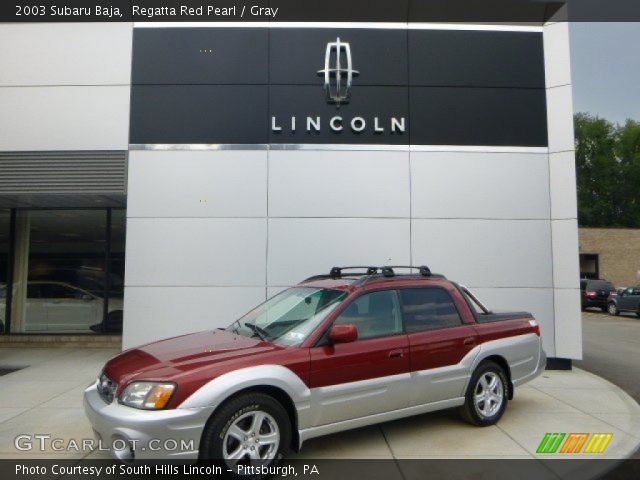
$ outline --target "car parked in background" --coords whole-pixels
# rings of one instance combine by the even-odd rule
[[[635,313],[640,317],[640,286],[636,286],[632,287],[629,287],[623,290],[616,296],[610,298],[608,305],[608,312],[612,315],[618,315],[622,312],[630,312]]]
[[[107,445],[114,445],[114,438],[125,442],[126,448],[110,452],[119,460],[149,459],[216,460],[232,471],[243,465],[271,465],[290,448],[297,449],[309,438],[456,406],[468,422],[480,426],[494,425],[501,417],[516,388],[543,373],[546,363],[538,324],[530,312],[491,312],[463,287],[421,266],[418,273],[396,274],[396,270],[416,267],[335,267],[329,275],[314,276],[278,294],[227,327],[165,339],[125,351],[108,361],[96,382],[84,391],[84,408],[96,434]],[[146,447],[151,438],[168,438],[194,445],[190,451],[165,451]]]
[[[614,285],[609,281],[602,279],[580,279],[581,301],[581,307],[583,311],[589,308],[599,308],[603,312],[607,312],[610,298],[617,297],[618,293]]]
[[[37,333],[44,332],[55,332],[86,333],[92,331],[97,331],[97,325],[104,325],[103,299],[84,289],[64,282],[48,281],[31,281],[27,283],[25,321],[25,331]],[[119,298],[111,298],[108,305],[107,326],[119,323],[121,329],[122,321],[123,300]],[[0,321],[4,321],[6,297],[6,287],[0,290]]]

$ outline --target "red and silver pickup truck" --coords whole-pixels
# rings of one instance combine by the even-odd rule
[[[216,459],[231,469],[244,464],[272,465],[290,449],[299,449],[309,438],[456,406],[467,421],[482,427],[499,421],[516,387],[534,378],[544,370],[546,358],[541,345],[539,325],[530,313],[492,313],[465,288],[424,267],[333,267],[330,274],[312,277],[276,295],[224,329],[201,332],[158,341],[122,352],[107,362],[96,383],[87,388],[84,395],[85,410],[99,439],[121,460],[153,458],[189,460]],[[417,269],[401,275],[398,271],[403,268]]]

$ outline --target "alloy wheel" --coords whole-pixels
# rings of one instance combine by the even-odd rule
[[[280,434],[277,423],[273,417],[264,411],[257,410],[243,414],[233,421],[223,437],[223,458],[228,467],[233,469],[238,463],[254,465],[262,464],[275,458],[280,442]]]
[[[504,388],[503,383],[500,377],[496,372],[488,371],[483,374],[479,379],[474,390],[474,404],[477,414],[485,418],[491,417],[497,413],[500,409],[504,400]]]

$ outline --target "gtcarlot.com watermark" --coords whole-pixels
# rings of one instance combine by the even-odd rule
[[[185,452],[195,450],[195,444],[193,439],[189,440],[161,439],[152,438],[142,446],[138,440],[126,440],[118,437],[111,442],[105,442],[101,439],[87,438],[78,440],[72,439],[67,439],[55,437],[50,434],[22,434],[15,437],[14,442],[14,447],[20,451],[35,451],[76,452],[107,451],[148,451]]]

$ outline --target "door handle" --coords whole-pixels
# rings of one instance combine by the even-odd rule
[[[470,346],[475,344],[475,338],[470,337],[465,339],[464,338],[463,345],[466,346]]]
[[[400,358],[404,356],[404,351],[401,349],[396,349],[398,350],[393,350],[389,352],[388,356],[390,357],[388,358]]]

